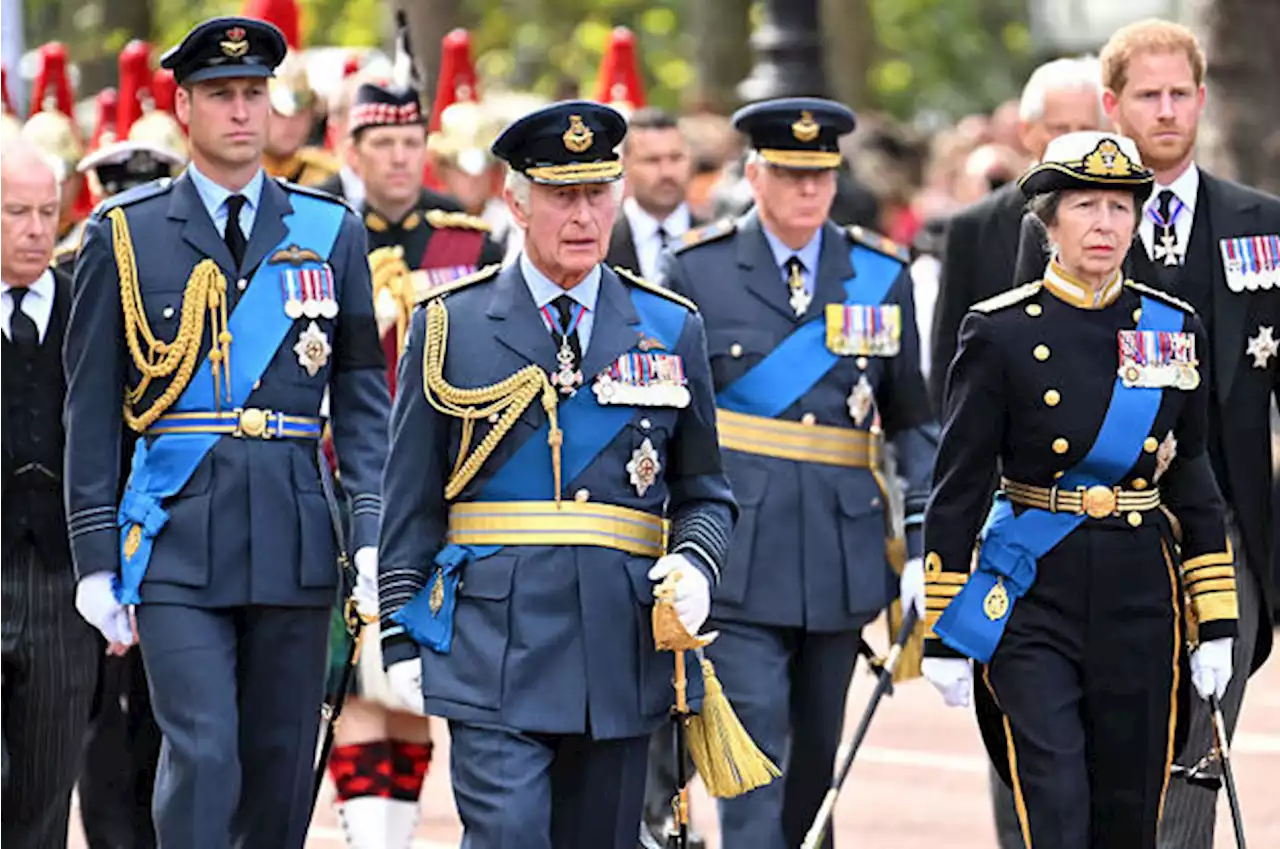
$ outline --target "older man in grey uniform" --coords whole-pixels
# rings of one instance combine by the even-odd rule
[[[918,341],[904,250],[859,227],[841,229],[828,220],[840,160],[837,139],[854,128],[854,115],[841,104],[809,97],[755,103],[734,115],[735,127],[749,135],[754,149],[747,169],[756,208],[741,218],[698,230],[664,260],[663,283],[698,302],[705,319],[725,465],[742,511],[724,580],[716,589],[712,620],[721,637],[707,649],[747,730],[784,773],[783,779],[721,805],[724,844],[738,849],[798,847],[829,784],[842,726],[844,703],[860,643],[860,629],[895,599],[902,570],[905,603],[922,598],[920,523],[936,441],[918,361]],[[893,438],[906,483],[906,549],[913,563],[903,571],[902,542],[892,528],[889,504],[899,499],[880,469],[883,433]]]

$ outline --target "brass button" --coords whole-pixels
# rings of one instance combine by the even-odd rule
[[[1025,311],[1028,316],[1037,317],[1042,314],[1042,308],[1040,304],[1032,303],[1025,306]]]
[[[861,370],[865,370],[868,366],[868,359],[864,356],[858,356],[855,362],[856,366]]]
[[[1054,480],[1060,479],[1064,476],[1065,472],[1063,471],[1058,471],[1054,473]]]
[[[496,425],[499,421],[499,414],[493,413],[488,416],[488,423]]]
[[[589,489],[583,488],[576,491],[574,495],[574,499],[576,502],[583,503],[588,501],[590,497]]]
[[[1061,402],[1061,395],[1056,389],[1049,389],[1044,394],[1043,399],[1045,404],[1050,407],[1055,407]]]
[[[646,431],[650,430],[651,426],[650,420],[646,418],[642,418],[639,423],[640,430]]]
[[[1127,521],[1129,525],[1135,528],[1141,526],[1143,519],[1141,513],[1134,511],[1127,514]]]
[[[806,412],[801,418],[801,424],[808,426],[812,426],[816,424],[816,415],[811,412]]]
[[[1059,437],[1054,440],[1052,444],[1052,450],[1057,454],[1061,455],[1067,453],[1069,449],[1069,442],[1065,438]]]
[[[1139,322],[1142,314],[1142,310],[1140,307],[1134,309],[1132,316],[1135,323]]]
[[[1045,345],[1041,344],[1036,346],[1033,350],[1033,355],[1035,359],[1042,362],[1050,358],[1050,349]]]
[[[1156,438],[1152,436],[1148,436],[1143,443],[1143,448],[1146,453],[1155,453],[1158,448],[1158,442]]]
[[[165,319],[171,319],[175,313],[174,307],[170,306],[165,306],[163,309],[162,314]]]
[[[740,358],[743,353],[742,345],[738,343],[733,343],[729,349],[730,356],[734,358]]]
[[[871,498],[870,502],[870,506],[874,508],[881,506],[881,499],[877,496]]]
[[[241,278],[237,280],[236,286],[238,290],[243,292],[247,288],[248,282],[246,278]]]
[[[1131,488],[1138,491],[1145,490],[1149,484],[1144,478],[1135,478],[1131,483]]]

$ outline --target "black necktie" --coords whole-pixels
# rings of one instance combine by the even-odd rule
[[[10,320],[10,338],[18,349],[24,351],[31,351],[39,346],[39,332],[35,321],[21,309],[22,300],[29,294],[28,289],[15,287],[8,290],[12,299],[13,309]]]
[[[657,232],[660,242],[661,248],[665,249],[668,245],[669,236],[664,227],[660,225]]]
[[[561,295],[553,301],[561,325],[553,335],[558,348],[564,335],[562,331],[569,328],[573,314],[574,301],[569,295]],[[566,341],[573,353],[574,359],[573,367],[576,369],[580,367],[582,357],[581,346],[576,326],[567,336]]]
[[[226,202],[228,211],[228,216],[224,236],[224,240],[232,255],[237,267],[241,266],[244,256],[247,243],[246,237],[240,226],[240,213],[247,200],[243,195],[235,194],[228,197]]]

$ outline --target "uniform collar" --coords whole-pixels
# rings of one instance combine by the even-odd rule
[[[52,301],[55,289],[54,278],[52,269],[46,268],[39,277],[25,289],[40,300]],[[5,291],[21,288],[4,282],[3,287]]]
[[[812,275],[816,272],[821,249],[823,233],[823,227],[819,227],[809,241],[798,250],[792,250],[777,238],[762,221],[761,227],[774,259],[776,267],[781,270],[785,269],[786,264],[792,256],[798,257],[807,272]]]
[[[537,307],[541,309],[551,303],[557,298],[566,294],[589,311],[595,311],[599,295],[601,278],[601,267],[598,263],[579,284],[568,290],[562,288],[553,282],[534,266],[523,250],[519,257],[520,269]]]
[[[217,183],[202,173],[195,163],[191,162],[188,166],[188,173],[211,219],[216,220],[218,214],[229,197],[236,193]],[[259,209],[265,176],[263,171],[260,167],[246,186],[238,193],[246,198],[249,209],[255,212]]]
[[[1118,298],[1123,288],[1123,274],[1118,269],[1111,280],[1094,293],[1088,285],[1068,272],[1060,265],[1055,257],[1050,262],[1044,274],[1044,286],[1059,299],[1074,307],[1093,310],[1105,308]]]

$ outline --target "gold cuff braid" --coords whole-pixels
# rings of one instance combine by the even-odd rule
[[[461,492],[534,400],[540,396],[549,421],[548,443],[551,448],[556,502],[560,501],[561,481],[561,449],[563,435],[558,426],[557,395],[545,372],[535,364],[528,365],[498,383],[472,389],[454,387],[444,379],[443,372],[448,338],[448,311],[443,301],[438,298],[431,301],[426,308],[426,337],[423,362],[423,391],[428,402],[439,412],[462,420],[462,434],[456,461],[445,489],[445,497],[451,500]],[[499,414],[498,420],[471,454],[467,453],[472,440],[476,420],[486,418]]]
[[[172,342],[165,342],[155,337],[147,321],[127,219],[122,208],[115,208],[107,215],[112,225],[113,245],[119,280],[126,342],[132,359],[141,376],[138,386],[126,389],[123,420],[133,431],[142,432],[172,406],[187,387],[196,369],[203,340],[203,311],[208,310],[213,345],[209,354],[215,385],[215,397],[219,393],[224,372],[228,397],[230,392],[230,353],[231,335],[228,330],[227,281],[216,263],[210,259],[203,260],[192,270],[184,293],[178,330]],[[135,409],[153,380],[172,377],[169,384],[151,406],[140,413]]]

